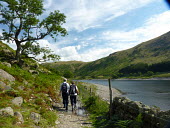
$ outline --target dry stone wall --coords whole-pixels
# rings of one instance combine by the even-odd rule
[[[125,97],[115,97],[113,100],[113,114],[117,115],[118,116],[122,119],[128,120],[132,120],[136,118],[140,113],[142,114],[143,128],[165,128],[165,127],[168,123],[170,120],[170,110],[168,111],[160,111],[159,108],[153,107],[148,106],[143,104],[140,102],[136,101],[132,101],[129,99]]]

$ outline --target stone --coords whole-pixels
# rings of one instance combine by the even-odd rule
[[[12,108],[11,107],[8,107],[0,109],[0,115],[3,116],[14,116],[14,113]]]
[[[2,64],[7,66],[7,67],[11,68],[11,64],[6,62],[2,62]]]
[[[22,114],[20,112],[16,112],[15,111],[14,116],[17,117],[18,121],[17,120],[17,124],[21,124],[25,122],[24,121]]]
[[[21,106],[23,102],[23,98],[21,97],[15,97],[12,101],[12,103],[18,106]]]
[[[7,86],[4,82],[0,81],[0,90],[4,91],[9,90],[13,89],[10,87],[12,86]]]
[[[37,74],[38,76],[39,72],[35,70],[30,70],[28,71],[32,74]]]
[[[56,125],[61,123],[57,120],[55,122]]]
[[[0,80],[7,80],[11,82],[15,81],[15,78],[11,75],[5,71],[1,69],[0,70]]]
[[[31,118],[34,122],[34,123],[38,124],[41,119],[41,115],[37,113],[33,112],[31,112],[30,116],[30,120]]]

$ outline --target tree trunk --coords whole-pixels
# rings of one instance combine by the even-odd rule
[[[14,41],[16,42],[16,46],[17,46],[15,59],[16,59],[18,64],[21,65],[21,43],[18,41]]]

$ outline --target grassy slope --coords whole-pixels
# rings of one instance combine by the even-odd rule
[[[61,77],[55,74],[49,73],[48,70],[40,66],[41,67],[35,68],[34,65],[36,65],[35,61],[29,59],[25,60],[27,66],[22,68],[19,67],[15,64],[10,67],[5,66],[2,62],[6,62],[4,61],[10,62],[10,60],[12,56],[10,55],[14,55],[14,51],[7,45],[0,42],[0,69],[1,69],[7,72],[17,79],[12,84],[6,80],[0,79],[0,81],[5,83],[7,85],[12,87],[12,89],[10,90],[3,91],[3,87],[2,89],[0,85],[0,109],[8,107],[11,107],[14,111],[14,112],[18,111],[22,114],[24,119],[24,123],[22,124],[16,124],[17,120],[17,118],[15,117],[7,116],[0,116],[0,127],[8,128],[9,127],[17,128],[22,127],[27,127],[28,128],[37,126],[44,127],[51,127],[55,125],[56,125],[55,122],[57,118],[57,114],[56,111],[52,111],[52,102],[60,102],[60,100],[58,96],[59,88],[61,81]],[[31,112],[35,112],[40,114],[41,116],[41,121],[37,124],[35,124],[33,120],[30,119],[30,116]],[[10,101],[15,98],[13,97],[23,97],[24,101],[24,102],[21,106],[21,107],[15,105]],[[34,74],[34,75],[29,72],[29,70],[35,70],[39,72],[39,75]]]
[[[69,71],[74,72],[77,70],[78,70],[82,67],[87,64],[86,62],[76,61],[57,61],[59,62],[51,63],[46,63],[42,64],[43,66],[51,68],[55,68],[57,70],[62,73],[65,71]]]
[[[50,63],[44,64],[56,69],[61,72],[68,70],[72,72],[78,76],[110,76],[115,73],[119,71],[121,69],[131,64],[134,64],[142,62],[142,63],[153,64],[165,61],[170,61],[170,32],[167,33],[157,38],[156,38],[142,43],[132,48],[125,50],[113,53],[108,56],[95,61],[86,63],[84,62],[74,61],[62,62]]]
[[[118,71],[118,70],[131,64],[133,64],[141,62],[151,64],[157,63],[170,60],[170,32],[168,32],[168,33],[156,38],[140,44],[130,49],[118,52],[112,54],[107,57],[97,60],[93,62],[89,63],[81,68],[77,71],[78,75],[110,75]]]

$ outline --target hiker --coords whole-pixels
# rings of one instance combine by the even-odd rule
[[[69,85],[67,82],[67,79],[64,79],[64,82],[61,84],[60,89],[60,95],[62,92],[63,105],[65,106],[62,108],[66,108],[66,112],[68,109],[68,99],[70,86]]]
[[[72,109],[73,112],[73,109],[76,109],[76,106],[77,96],[79,93],[78,89],[74,82],[72,81],[71,83],[69,92],[70,98]]]

